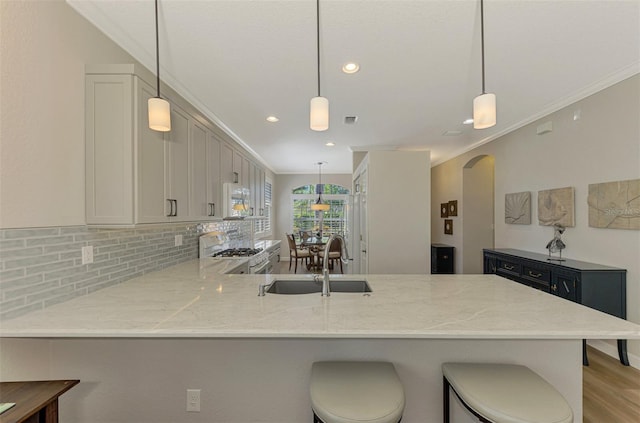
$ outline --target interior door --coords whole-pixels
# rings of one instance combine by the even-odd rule
[[[360,221],[360,273],[364,274],[368,274],[368,259],[367,214],[367,169],[365,169],[360,176],[359,180],[360,190],[359,201]]]

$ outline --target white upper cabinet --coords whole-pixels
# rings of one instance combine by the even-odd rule
[[[85,121],[86,216],[87,224],[105,226],[130,226],[138,224],[213,220],[222,217],[221,191],[223,182],[233,182],[255,189],[255,201],[260,201],[259,175],[262,169],[251,168],[249,159],[218,137],[217,128],[208,125],[195,109],[171,91],[162,94],[171,104],[171,131],[164,133],[151,130],[148,126],[147,100],[156,95],[155,89],[135,73],[146,71],[133,65],[87,65],[85,83],[86,102]]]

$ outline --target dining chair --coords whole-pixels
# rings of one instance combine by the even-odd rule
[[[293,234],[286,234],[290,251],[289,254],[290,259],[289,270],[290,271],[293,260],[295,261],[294,273],[297,273],[298,260],[305,261],[308,265],[311,254],[309,250],[305,248],[299,248],[296,244]]]
[[[336,237],[332,242],[329,248],[329,258],[328,256],[329,264],[329,268],[333,269],[335,262],[339,262],[340,266],[340,272],[343,273],[342,254],[342,244],[341,246],[342,241]],[[325,254],[324,249],[321,249],[318,253],[319,258],[321,263],[323,263],[325,258],[324,256]]]

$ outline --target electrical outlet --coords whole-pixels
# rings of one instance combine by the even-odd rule
[[[183,236],[181,235],[175,235],[175,246],[181,246],[183,243]]]
[[[82,247],[82,264],[88,264],[93,263],[94,258],[93,257],[93,247],[91,246],[84,246],[86,247]]]
[[[186,412],[200,412],[200,397],[201,389],[187,389],[187,395]]]

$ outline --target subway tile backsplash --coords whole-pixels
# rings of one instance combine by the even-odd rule
[[[12,318],[81,296],[118,283],[198,257],[198,237],[205,232],[222,231],[229,233],[233,242],[239,244],[247,243],[251,238],[251,224],[247,221],[218,221],[218,222],[153,225],[128,229],[98,229],[79,226],[15,229],[0,230],[0,321]],[[93,246],[94,262],[83,266],[81,250],[83,246]],[[183,244],[178,247],[174,246],[176,235],[183,235]]]

